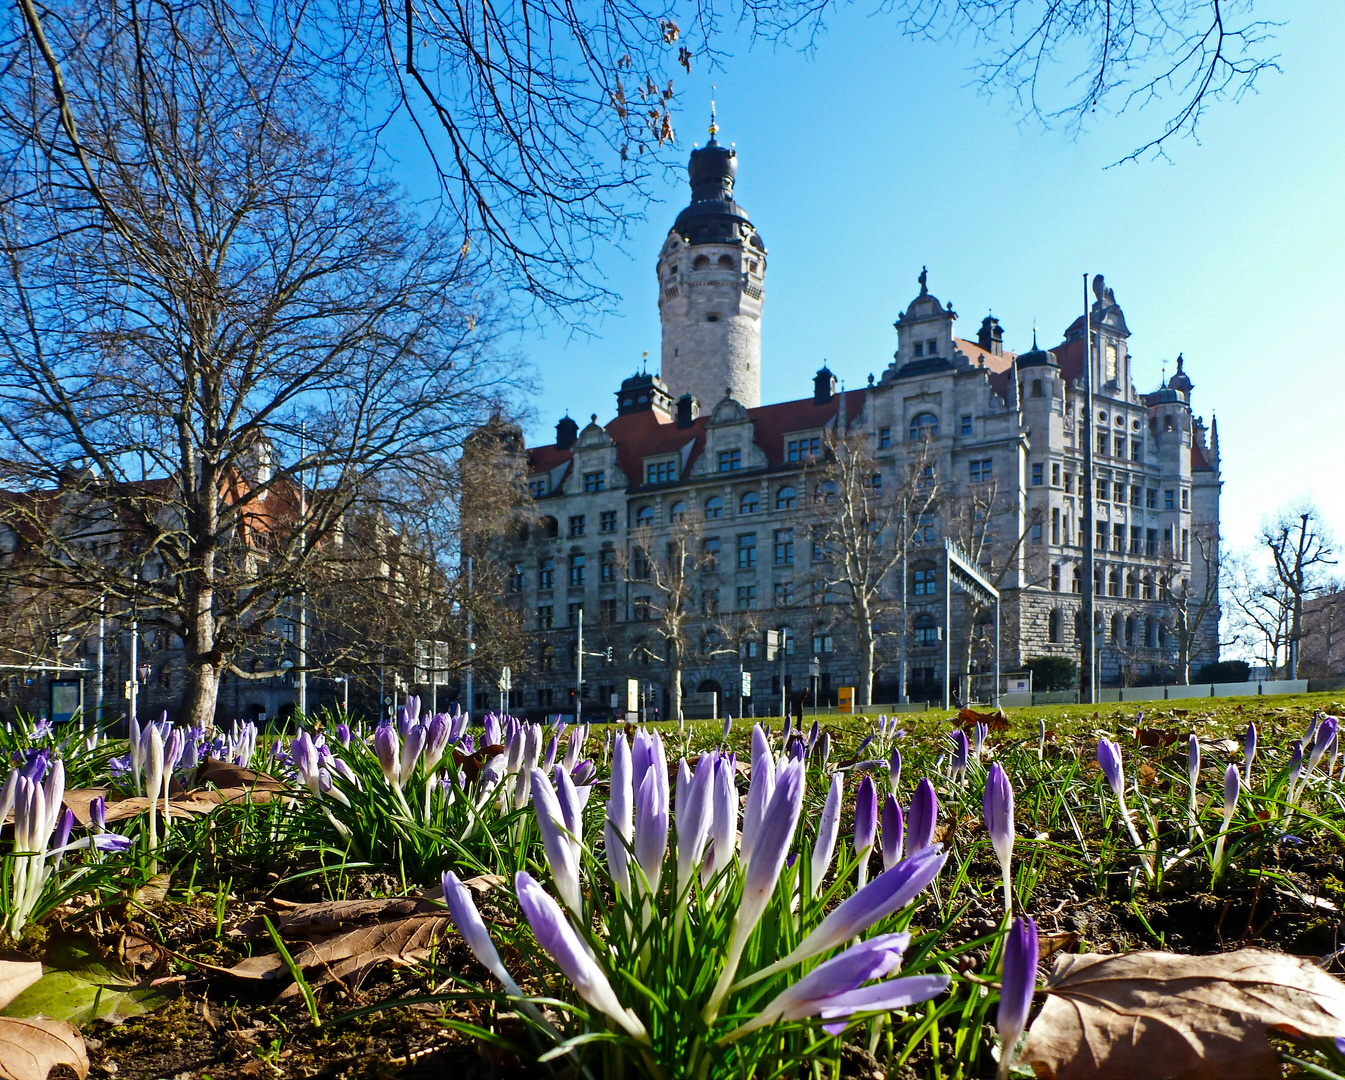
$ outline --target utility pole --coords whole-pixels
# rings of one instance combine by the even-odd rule
[[[296,709],[298,722],[302,723],[307,714],[307,644],[306,591],[301,584],[299,597],[298,640],[298,660]],[[301,421],[301,438],[299,472],[300,506],[300,557],[303,558],[303,548],[306,542],[306,489],[304,477],[303,460],[306,454],[306,421]]]
[[[465,682],[466,710],[470,715],[473,706],[473,673],[472,662],[475,649],[471,601],[473,581],[473,558],[470,554],[467,558],[467,597],[468,601],[467,618],[467,661]]]
[[[99,624],[97,648],[97,682],[95,690],[95,732],[103,721],[104,697],[105,645],[105,624],[106,596],[100,597],[99,614]]]
[[[576,684],[575,721],[576,727],[581,723],[582,717],[583,669],[584,648],[583,625],[583,607],[580,603],[577,613],[577,623],[578,631],[576,655]]]
[[[1085,337],[1084,394],[1085,399],[1082,432],[1084,450],[1082,490],[1079,495],[1083,510],[1084,552],[1084,596],[1083,601],[1084,625],[1082,639],[1083,653],[1081,667],[1081,702],[1087,704],[1096,704],[1095,578],[1094,461],[1091,316],[1088,299],[1088,275],[1084,272],[1084,310],[1083,314]]]
[[[139,683],[138,678],[138,620],[133,614],[131,625],[130,659],[129,704],[128,721],[137,718],[137,703]]]

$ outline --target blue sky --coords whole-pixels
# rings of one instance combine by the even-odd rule
[[[1298,498],[1312,496],[1339,538],[1345,541],[1345,399],[1339,370],[1345,362],[1345,74],[1335,50],[1345,31],[1345,2],[1298,0],[1264,16],[1287,7],[1292,20],[1276,33],[1283,74],[1266,73],[1253,96],[1212,108],[1195,139],[1174,141],[1169,159],[1106,167],[1155,132],[1168,115],[1161,105],[1120,119],[1101,115],[1078,139],[1017,120],[1006,97],[982,97],[971,84],[971,43],[902,39],[888,18],[845,8],[810,57],[781,47],[739,51],[717,72],[697,71],[679,83],[681,149],[704,139],[711,82],[717,85],[721,141],[735,142],[739,153],[738,197],[766,241],[770,257],[762,337],[763,401],[801,397],[823,360],[852,388],[883,370],[895,346],[894,319],[918,291],[915,275],[928,264],[930,289],[960,312],[959,333],[971,338],[988,309],[1001,319],[1010,348],[1027,349],[1035,320],[1044,345],[1054,344],[1082,306],[1081,274],[1103,272],[1128,316],[1137,382],[1147,391],[1184,352],[1197,414],[1218,417],[1224,472],[1224,533],[1235,547],[1250,545],[1262,517]],[[687,198],[684,173],[674,177],[623,246],[601,254],[598,265],[624,302],[586,338],[544,326],[519,341],[540,378],[529,441],[550,441],[560,415],[610,417],[619,380],[638,368],[643,350],[657,363],[660,336],[653,265],[661,240]]]

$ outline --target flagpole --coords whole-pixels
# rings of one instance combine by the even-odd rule
[[[1084,619],[1081,672],[1081,702],[1094,705],[1097,701],[1095,587],[1094,460],[1091,320],[1088,299],[1088,275],[1084,272],[1083,280],[1085,360],[1083,372],[1084,386],[1084,410],[1082,433],[1084,450],[1082,490],[1080,496],[1083,511],[1084,551]]]

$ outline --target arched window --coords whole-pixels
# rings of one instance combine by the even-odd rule
[[[1053,644],[1059,644],[1061,641],[1061,626],[1062,614],[1059,609],[1052,609],[1048,615],[1048,641]]]
[[[1151,617],[1147,617],[1145,623],[1145,646],[1152,649],[1157,647],[1158,643],[1158,630],[1156,621]]]
[[[1032,398],[1041,398],[1043,395],[1043,385],[1041,379],[1034,379],[1032,382]]]
[[[1152,573],[1145,573],[1143,578],[1142,587],[1142,598],[1151,600],[1155,598],[1155,592],[1154,579]]]
[[[1110,637],[1113,644],[1121,645],[1122,621],[1120,614],[1113,614],[1110,621]]]
[[[551,516],[544,516],[539,523],[539,536],[545,539],[556,538],[558,535],[558,522],[556,518]]]
[[[1074,618],[1074,641],[1079,642],[1083,641],[1084,629],[1084,617],[1081,611],[1076,611]]]
[[[926,438],[938,438],[938,419],[933,413],[923,412],[918,414],[911,419],[908,435],[910,441],[920,441]]]
[[[915,643],[917,647],[924,647],[936,645],[939,640],[939,630],[937,619],[931,614],[926,612],[916,616],[913,625],[914,629]]]
[[[686,502],[679,500],[672,504],[669,513],[670,520],[674,522],[682,521],[685,517],[687,509]]]
[[[1081,584],[1080,571],[1077,565],[1072,568],[1071,592],[1077,594],[1081,594]]]
[[[652,506],[647,505],[639,508],[637,515],[637,527],[652,527],[655,519],[655,512]]]
[[[1094,586],[1094,591],[1096,596],[1101,596],[1105,595],[1105,573],[1103,569],[1099,567],[1094,572],[1095,577]]]
[[[710,264],[710,258],[706,255],[702,254],[697,256],[696,256],[693,262],[693,269],[698,270],[708,268]]]
[[[827,480],[818,483],[814,489],[814,501],[829,504],[834,501],[836,487],[834,481]]]
[[[1168,645],[1168,629],[1165,623],[1160,622],[1158,628],[1158,647],[1161,649],[1166,649]]]
[[[791,486],[787,486],[780,488],[777,492],[775,506],[777,510],[787,510],[795,508],[797,500],[797,493],[795,488]]]
[[[740,502],[739,512],[744,515],[757,513],[759,509],[759,497],[756,492],[750,491],[742,495]]]
[[[539,668],[541,671],[548,672],[555,670],[555,650],[549,645],[542,645],[539,655]]]
[[[1052,564],[1050,571],[1050,587],[1052,592],[1059,592],[1061,587],[1061,569],[1059,564]]]
[[[1119,597],[1121,594],[1121,570],[1113,568],[1108,577],[1108,595],[1114,597]]]
[[[1133,599],[1138,597],[1138,578],[1135,572],[1131,571],[1126,574],[1126,596]]]
[[[1135,644],[1136,621],[1133,616],[1128,616],[1125,621],[1125,645],[1132,648]]]
[[[723,505],[723,499],[717,496],[714,496],[705,501],[705,515],[707,519],[716,519],[722,517]]]
[[[719,268],[729,270],[734,270],[734,259],[728,254],[719,255],[717,262]]]

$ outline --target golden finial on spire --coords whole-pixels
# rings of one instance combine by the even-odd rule
[[[716,105],[713,95],[711,101],[711,116],[709,128],[710,141],[714,141],[718,131],[718,127],[716,119]],[[716,91],[717,87],[712,84],[712,95]]]

